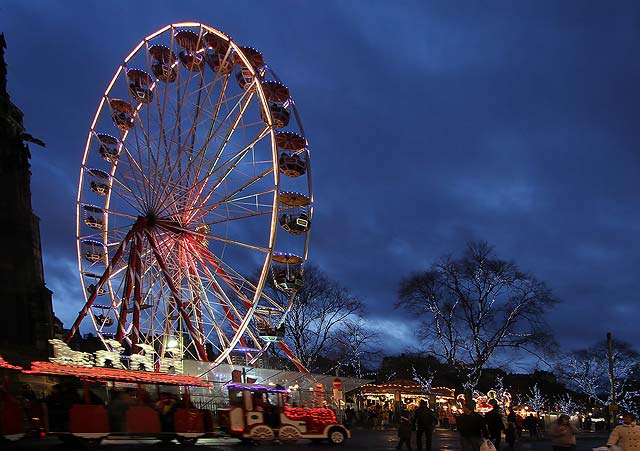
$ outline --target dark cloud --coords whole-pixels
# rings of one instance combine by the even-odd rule
[[[33,149],[33,204],[41,219],[47,283],[55,292],[56,309],[68,324],[79,307],[80,290],[74,262],[76,181],[87,131],[99,100],[118,63],[143,36],[168,23],[191,19],[208,23],[261,50],[293,92],[312,146],[316,211],[309,258],[367,302],[373,324],[399,324],[393,351],[410,341],[411,322],[393,307],[397,284],[403,275],[427,267],[442,254],[459,252],[467,239],[485,239],[496,246],[497,252],[548,283],[562,302],[548,317],[560,341],[574,348],[599,340],[608,329],[629,342],[637,339],[633,318],[640,314],[636,298],[637,269],[640,265],[638,181],[640,177],[638,121],[640,62],[638,58],[640,9],[636,2],[470,2],[463,7],[449,2],[281,2],[209,3],[185,1],[143,7],[132,3],[55,2],[38,4],[10,1],[2,6],[0,21],[8,42],[9,88],[15,102],[24,110],[28,130],[48,143],[47,150]]]

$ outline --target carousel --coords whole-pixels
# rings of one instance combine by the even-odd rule
[[[432,387],[427,392],[424,387],[414,380],[402,380],[402,379],[383,384],[366,384],[361,387],[362,398],[366,408],[377,405],[385,406],[398,413],[405,409],[411,411],[417,409],[420,401],[423,400],[427,401],[429,406],[441,419],[448,418],[455,406],[455,389],[444,387]]]

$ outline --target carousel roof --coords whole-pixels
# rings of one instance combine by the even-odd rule
[[[382,384],[367,384],[362,386],[362,388],[364,393],[381,393],[391,391],[398,391],[413,394],[426,394],[422,385],[418,382],[414,380],[398,379]],[[441,396],[453,397],[455,393],[455,389],[444,387],[431,387],[430,394]]]

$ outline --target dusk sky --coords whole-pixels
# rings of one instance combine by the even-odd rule
[[[547,317],[562,348],[575,349],[603,339],[607,331],[628,342],[638,343],[640,250],[640,3],[633,1],[316,1],[230,1],[128,2],[4,0],[0,3],[0,28],[7,40],[8,88],[13,102],[24,111],[27,131],[47,143],[45,150],[31,144],[33,211],[40,217],[46,284],[53,292],[55,313],[69,326],[83,302],[75,250],[75,203],[82,153],[97,105],[117,66],[142,38],[167,24],[184,21],[202,22],[229,34],[238,44],[256,47],[289,87],[299,109],[312,150],[315,209],[309,260],[366,302],[369,321],[382,329],[390,353],[414,344],[413,321],[406,312],[393,309],[400,278],[427,267],[444,253],[460,254],[468,240],[485,240],[495,246],[496,253],[546,282],[560,302]]]

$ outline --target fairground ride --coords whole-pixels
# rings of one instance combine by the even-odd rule
[[[121,346],[125,354],[154,353],[155,371],[166,371],[163,360],[181,357],[217,363],[230,362],[231,352],[245,352],[249,364],[255,362],[272,343],[280,346],[301,371],[303,367],[282,340],[285,317],[302,282],[303,265],[308,253],[309,231],[313,214],[309,149],[298,111],[289,91],[256,49],[241,46],[223,32],[207,25],[189,22],[168,25],[143,39],[117,69],[100,102],[87,139],[81,167],[77,200],[77,247],[79,270],[85,301],[65,341],[69,342],[87,317],[108,351]],[[269,296],[262,290],[269,277],[284,296]]]

